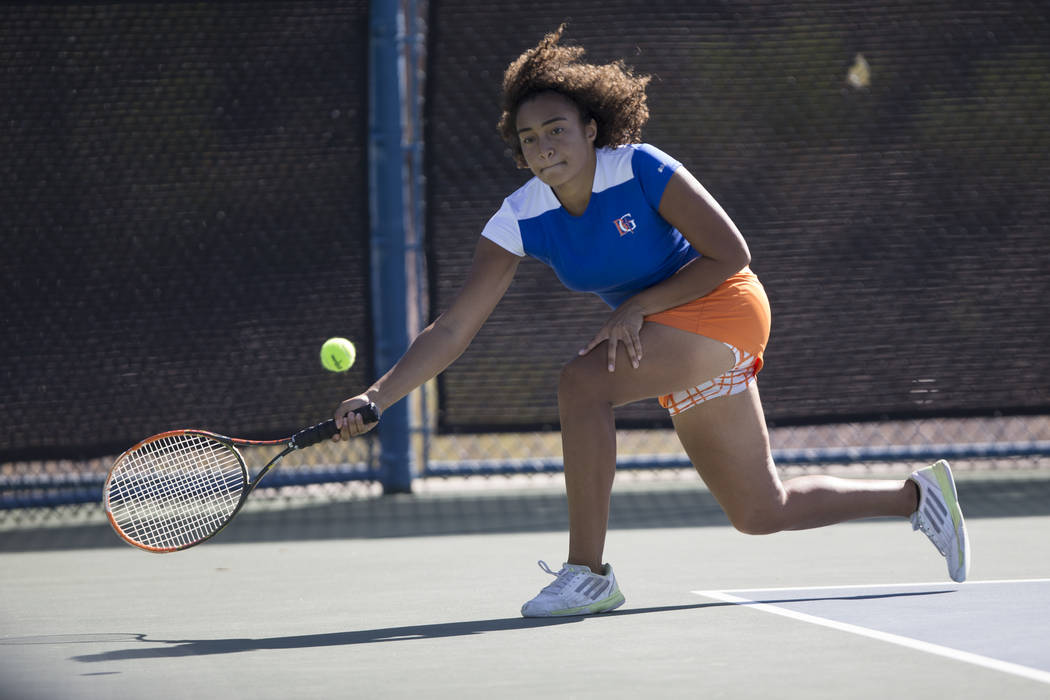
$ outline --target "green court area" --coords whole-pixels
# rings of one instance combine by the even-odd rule
[[[904,521],[868,520],[818,530],[754,537],[735,532],[697,480],[625,480],[615,489],[607,558],[614,566],[628,602],[615,613],[591,618],[523,619],[517,608],[550,579],[534,565],[538,558],[557,565],[566,547],[564,500],[557,485],[459,490],[421,488],[415,495],[254,508],[208,544],[173,555],[151,555],[123,545],[98,521],[7,528],[0,532],[0,647],[0,686],[10,698],[287,697],[447,698],[498,697],[699,697],[875,698],[920,696],[1045,698],[1050,690],[1050,481],[1042,475],[966,474],[958,485],[967,512],[973,553],[971,581],[958,585],[947,579],[942,558]]]

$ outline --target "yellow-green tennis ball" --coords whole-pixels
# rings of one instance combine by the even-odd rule
[[[354,344],[346,338],[335,337],[329,339],[322,345],[321,354],[321,362],[325,369],[334,372],[344,372],[350,369],[356,359],[356,350]]]

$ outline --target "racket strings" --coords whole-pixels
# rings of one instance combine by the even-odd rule
[[[245,487],[245,473],[240,458],[232,448],[205,435],[186,433],[161,438],[145,444],[128,454],[111,476],[108,491],[108,508],[114,522],[126,537],[148,548],[164,550],[178,549],[208,537],[222,527],[236,511]]]

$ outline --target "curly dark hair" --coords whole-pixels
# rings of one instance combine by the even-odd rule
[[[524,167],[524,159],[516,128],[516,115],[520,105],[542,93],[555,92],[571,99],[577,106],[585,123],[592,117],[597,124],[596,147],[623,145],[640,141],[642,129],[649,116],[645,91],[651,77],[647,75],[637,75],[620,60],[602,65],[580,62],[585,51],[582,47],[558,45],[566,26],[562,24],[555,32],[546,35],[538,45],[526,51],[509,65],[505,72],[502,85],[502,112],[498,125],[499,132],[510,148],[517,163]]]

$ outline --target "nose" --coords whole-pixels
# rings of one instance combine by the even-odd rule
[[[554,150],[553,145],[548,141],[544,140],[540,142],[538,151],[541,158],[546,159],[552,158],[554,154]]]

